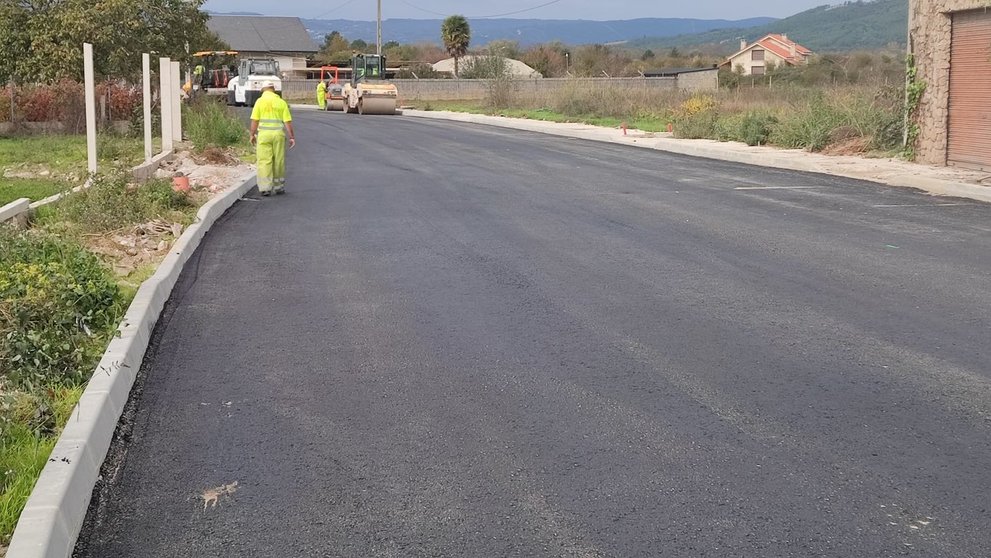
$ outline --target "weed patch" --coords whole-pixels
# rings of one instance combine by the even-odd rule
[[[185,130],[189,139],[197,150],[201,151],[209,147],[225,148],[238,145],[246,142],[248,136],[245,123],[241,121],[231,109],[215,99],[205,98],[200,98],[187,107],[184,117]]]
[[[49,227],[85,233],[96,233],[117,230],[124,226],[137,224],[156,219],[164,219],[187,224],[189,217],[184,211],[192,207],[192,203],[188,196],[174,191],[168,181],[154,180],[139,186],[129,182],[125,174],[97,176],[89,188],[67,197],[57,203],[52,211],[38,216],[39,222]]]

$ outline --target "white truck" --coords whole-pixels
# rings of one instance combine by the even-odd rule
[[[277,61],[273,59],[242,59],[239,64],[237,78],[231,79],[228,84],[227,101],[229,105],[240,106],[253,106],[255,102],[261,95],[262,84],[267,81],[273,81],[276,86],[276,92],[281,94],[282,84],[279,74],[279,66]]]

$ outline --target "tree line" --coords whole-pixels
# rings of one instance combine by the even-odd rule
[[[62,79],[81,80],[83,76],[82,43],[87,42],[94,44],[94,70],[100,78],[136,78],[141,72],[141,53],[150,52],[156,57],[170,57],[176,60],[188,59],[187,44],[198,50],[222,47],[220,41],[206,26],[208,15],[200,9],[205,0],[0,0],[0,83],[52,83]]]

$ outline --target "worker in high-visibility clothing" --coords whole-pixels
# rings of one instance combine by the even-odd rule
[[[286,173],[285,162],[287,133],[289,149],[295,146],[295,140],[291,114],[287,103],[275,93],[275,84],[271,80],[263,83],[261,96],[255,103],[251,115],[250,138],[251,143],[256,145],[258,188],[264,197],[272,193],[281,194],[285,191]]]
[[[322,79],[317,86],[317,102],[320,110],[326,110],[327,86],[326,82]]]
[[[193,83],[198,86],[205,86],[204,81],[205,68],[203,64],[197,64],[194,68],[193,73],[194,77],[193,79]]]

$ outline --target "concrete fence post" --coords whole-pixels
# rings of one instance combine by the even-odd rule
[[[173,150],[173,134],[172,117],[173,105],[172,84],[172,76],[170,60],[166,57],[159,58],[160,66],[160,92],[161,118],[162,152],[169,152]]]
[[[93,52],[92,44],[83,43],[84,65],[84,84],[87,139],[88,171],[92,174],[97,172],[97,149],[96,126],[95,90],[94,81]]]
[[[152,134],[151,89],[151,80],[150,55],[145,52],[142,56],[143,88],[144,148],[145,162],[150,162],[153,156]]]
[[[178,142],[182,141],[182,126],[181,121],[182,117],[181,104],[181,72],[180,63],[176,61],[172,61],[170,66],[171,74],[171,84],[172,88],[170,98],[172,102],[172,125],[173,129],[172,133],[174,142]]]

